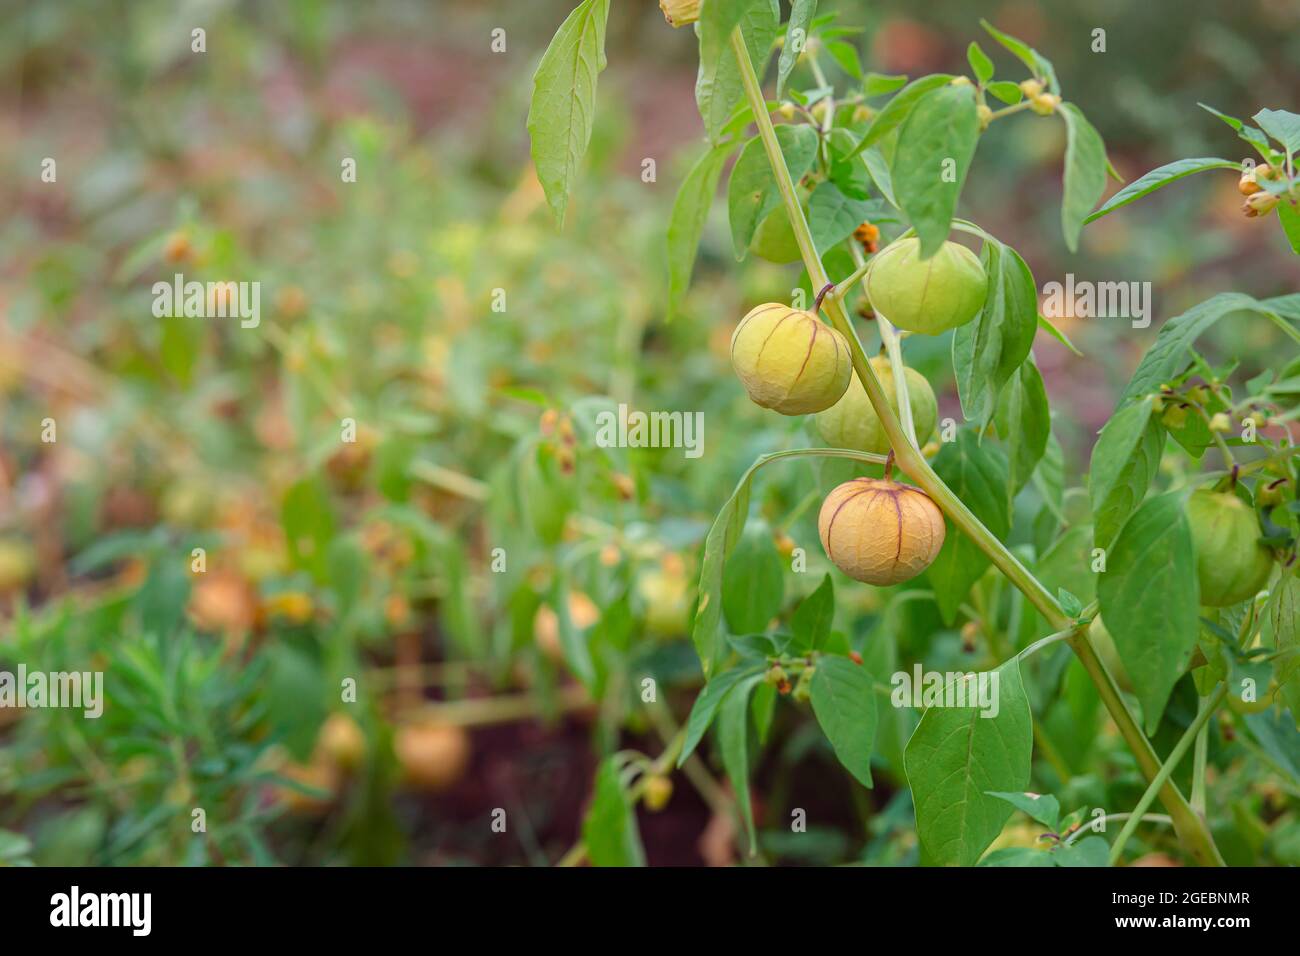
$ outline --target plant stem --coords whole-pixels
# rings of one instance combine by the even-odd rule
[[[1208,751],[1208,723],[1201,728],[1196,737],[1194,755],[1194,767],[1190,803],[1194,811],[1203,817],[1206,813],[1206,771]],[[1203,697],[1200,702],[1203,708],[1207,703]]]
[[[1111,675],[1097,656],[1085,629],[1081,628],[1070,640],[1071,646],[1095,685],[1102,700],[1136,759],[1143,774],[1151,782],[1159,775],[1159,759],[1123,700]],[[1225,865],[1202,818],[1195,813],[1176,786],[1165,778],[1159,791],[1162,802],[1169,811],[1180,839],[1188,846],[1203,865]]]
[[[1201,730],[1206,724],[1226,695],[1227,685],[1222,683],[1206,702],[1197,717],[1179,740],[1143,795],[1111,848],[1109,861],[1112,866],[1119,862],[1125,845],[1141,821],[1142,816],[1156,797],[1157,793],[1165,784]]]
[[[865,276],[869,264],[865,260],[857,263],[857,267],[854,272],[844,279],[837,283],[835,288],[830,297],[837,299],[842,301],[851,290],[853,285],[862,280]]]
[[[1010,105],[992,112],[989,118],[990,122],[1019,112],[1030,107],[1031,103],[1030,99],[1025,99],[1016,104]]]
[[[869,363],[840,300],[830,298],[823,304],[833,326],[844,335],[849,345],[853,366],[895,452],[898,466],[938,505],[952,523],[976,544],[1028,599],[1055,631],[1065,629],[1074,623],[1047,590],[941,480],[906,435]],[[761,88],[740,29],[734,29],[731,38],[745,93],[813,288],[821,288],[829,281],[819,256],[776,136]],[[1149,780],[1157,773],[1158,764],[1153,750],[1120,696],[1113,680],[1083,634],[1076,634],[1070,642]],[[1205,822],[1193,812],[1181,793],[1170,783],[1159,791],[1182,839],[1202,863],[1223,865]]]
[[[1128,813],[1118,813],[1107,815],[1089,823],[1081,826],[1067,837],[1063,842],[1067,846],[1072,844],[1080,837],[1086,834],[1097,832],[1098,826],[1110,821],[1123,820],[1129,819],[1132,815]],[[1171,818],[1166,815],[1156,814],[1145,814],[1141,817],[1142,822],[1157,823],[1168,825],[1172,823]]]

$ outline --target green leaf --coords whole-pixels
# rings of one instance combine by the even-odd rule
[[[1108,553],[1106,570],[1098,582],[1099,608],[1142,706],[1147,734],[1155,731],[1173,687],[1187,667],[1197,642],[1199,598],[1192,538],[1184,510],[1184,493],[1169,493],[1152,498],[1142,504],[1124,526]]]
[[[940,865],[974,865],[997,836],[1013,811],[1010,804],[987,793],[1023,791],[1029,783],[1032,745],[1032,717],[1021,681],[1018,660],[1012,659],[991,673],[996,674],[998,683],[991,698],[997,702],[996,716],[983,716],[980,707],[928,707],[905,750],[905,772],[912,790],[919,840],[929,859]]]
[[[891,168],[893,188],[901,209],[906,213],[920,240],[922,258],[931,257],[948,237],[962,188],[980,135],[974,86],[946,84],[923,95],[902,124]]]
[[[1179,160],[1153,169],[1114,194],[1103,206],[1090,214],[1084,219],[1084,224],[1090,223],[1115,210],[1149,194],[1170,183],[1202,171],[1222,168],[1240,170],[1240,163],[1217,158],[1194,158]]]
[[[1059,95],[1060,89],[1052,63],[1022,41],[998,30],[985,20],[981,19],[981,26],[1000,44],[1014,55],[1031,70],[1035,77],[1046,81],[1050,92]]]
[[[527,121],[532,156],[536,171],[558,225],[563,226],[568,199],[581,161],[589,143],[593,126],[597,77],[606,65],[604,46],[609,0],[583,0],[563,22],[544,54],[533,79],[533,91]]]
[[[719,512],[706,538],[698,590],[699,594],[692,634],[692,640],[700,660],[705,678],[710,680],[714,669],[720,661],[724,648],[719,626],[722,613],[722,594],[724,565],[743,529],[748,509],[750,483],[754,469],[750,468],[742,478],[731,496]]]
[[[1079,524],[1068,528],[1045,550],[1033,568],[1040,581],[1049,591],[1069,594],[1081,604],[1091,602],[1095,597],[1097,576],[1091,570],[1092,529],[1086,524]],[[1079,611],[1066,611],[1077,618]],[[1065,592],[1066,583],[1071,590]]]
[[[1295,254],[1300,255],[1300,209],[1294,204],[1285,200],[1280,202],[1277,208],[1279,219],[1285,236]]]
[[[734,250],[737,260],[743,259],[757,229],[765,217],[781,206],[781,198],[761,140],[755,136],[742,149],[730,176],[728,191],[728,209]],[[818,138],[816,131],[811,126],[786,124],[777,127],[775,132],[792,179],[798,181],[811,166],[817,152]]]
[[[800,603],[791,620],[792,641],[788,650],[798,654],[821,648],[829,635],[834,614],[834,595],[831,574],[826,574],[818,587]]]
[[[983,86],[991,79],[994,73],[994,65],[976,41],[972,41],[969,45],[967,51],[967,58],[978,84]]]
[[[981,443],[971,429],[960,429],[954,442],[945,443],[933,462],[935,472],[998,539],[1004,539],[1010,531],[1010,514],[1008,493],[1008,462],[1003,452],[993,443]],[[946,519],[947,527],[943,545],[927,573],[935,591],[935,599],[945,622],[951,623],[972,585],[989,565],[989,557]]]
[[[1039,313],[1038,320],[1038,324],[1040,328],[1046,331],[1074,354],[1079,357],[1083,357],[1083,353],[1079,350],[1069,338],[1047,318]]]
[[[1109,844],[1101,836],[1089,836],[1068,845],[1063,845],[1051,853],[1058,867],[1109,867]]]
[[[780,610],[783,600],[784,577],[782,560],[766,524],[755,521],[742,535],[723,572],[722,603],[727,624],[732,633],[741,634],[763,632]]]
[[[872,207],[869,202],[848,197],[833,182],[822,182],[814,191],[809,202],[808,220],[815,247],[821,256],[854,231],[864,220],[868,219]]]
[[[993,851],[978,862],[979,867],[1051,868],[1056,866],[1055,853],[1046,849],[1029,847],[1010,847]]]
[[[844,72],[860,82],[864,80],[864,76],[857,49],[850,43],[843,41],[826,42],[825,49],[836,62]]]
[[[1300,729],[1300,582],[1293,570],[1282,568],[1270,590],[1265,612],[1276,650],[1286,656],[1277,659],[1275,675],[1281,697],[1286,703],[1296,724]]]
[[[856,138],[848,129],[841,127],[833,128],[828,141],[830,154],[830,179],[846,196],[859,200],[866,200],[870,198],[872,184],[870,171],[863,162],[847,158],[856,144]]]
[[[1249,296],[1239,293],[1230,292],[1219,294],[1194,306],[1183,313],[1167,321],[1161,328],[1155,342],[1140,362],[1121,399],[1122,404],[1154,392],[1182,371],[1187,362],[1186,355],[1192,344],[1203,332],[1220,319],[1230,315],[1236,316],[1252,313],[1267,317],[1268,311],[1261,303]]]
[[[1023,792],[1000,792],[991,791],[986,795],[1003,799],[1055,833],[1059,827],[1060,817],[1059,803],[1054,796]]]
[[[1062,512],[1064,496],[1064,451],[1055,437],[1050,431],[1044,455],[1033,475],[1033,480],[1046,505],[1061,521],[1065,520]]]
[[[873,678],[866,668],[843,656],[822,656],[817,659],[811,683],[811,702],[817,721],[830,741],[839,761],[863,786],[872,787],[871,760],[877,721],[877,709]]]
[[[744,93],[739,67],[731,50],[727,35],[722,35],[720,47],[713,41],[718,31],[712,30],[709,39],[709,48],[706,53],[704,28],[701,22],[701,56],[695,91],[697,103],[710,142],[718,143]],[[729,6],[741,5],[747,8],[739,22],[749,55],[760,81],[774,40],[779,30],[779,3],[775,0],[722,0]],[[712,5],[706,2],[701,13],[707,13]],[[716,24],[721,20],[710,20]]]
[[[595,681],[595,670],[586,636],[578,631],[571,618],[568,599],[569,589],[567,573],[562,569],[557,572],[550,599],[551,605],[557,617],[558,635],[564,661],[584,686],[592,691]]]
[[[893,191],[892,180],[888,163],[878,147],[870,147],[860,154],[862,161],[878,190],[888,203],[896,209],[898,204]]]
[[[1058,111],[1066,123],[1067,131],[1062,208],[1062,226],[1067,246],[1071,252],[1077,251],[1079,236],[1086,218],[1096,205],[1105,190],[1107,171],[1107,159],[1102,138],[1074,103],[1061,103]]]
[[[901,125],[905,121],[922,97],[931,91],[947,85],[953,77],[948,74],[934,74],[917,79],[903,88],[876,114],[851,155],[855,155],[875,144]]]
[[[328,551],[335,532],[335,519],[326,490],[320,481],[314,478],[305,478],[288,489],[282,502],[281,515],[289,555],[294,566],[308,571],[319,584],[328,580]]]
[[[863,96],[870,98],[891,93],[905,86],[908,79],[906,75],[888,75],[872,72],[868,72],[863,80]]]
[[[1088,486],[1094,521],[1094,540],[1097,547],[1105,548],[1109,546],[1128,518],[1142,501],[1158,467],[1165,440],[1165,433],[1158,419],[1153,417],[1151,400],[1145,400],[1122,408],[1102,429],[1092,452]]]
[[[700,240],[725,162],[732,148],[728,145],[711,148],[694,165],[681,185],[673,206],[667,236],[670,281],[669,298],[669,314],[676,309],[689,286]]]
[[[24,835],[7,830],[0,829],[0,863],[13,863],[29,855],[32,848],[31,841]]]
[[[1018,84],[1010,81],[996,81],[987,86],[988,93],[1007,105],[1013,105],[1021,101],[1023,93]]]
[[[1000,392],[1030,352],[1038,324],[1038,298],[1034,278],[1026,263],[1014,249],[987,236],[980,253],[989,282],[988,294],[983,307],[976,319],[956,329],[952,341],[952,359],[963,413],[966,419],[984,425],[994,416]]]
[[[754,688],[751,698],[751,712],[758,740],[761,745],[766,743],[771,727],[774,716],[778,691],[775,685],[768,683],[759,683]]]
[[[791,0],[791,11],[784,42],[778,62],[777,86],[776,91],[778,100],[783,96],[785,84],[806,43],[809,26],[816,12],[817,0]]]
[[[692,636],[706,679],[710,679],[726,648],[726,643],[719,629],[722,613],[722,599],[724,567],[743,530],[748,511],[750,489],[754,474],[766,464],[795,455],[816,455],[816,449],[795,449],[760,456],[741,478],[731,496],[719,512],[706,538],[699,582],[699,597]]]
[[[1009,494],[1013,498],[1028,481],[1045,453],[1051,430],[1050,406],[1041,374],[1031,358],[1023,363],[1007,388],[1002,391],[995,417],[997,432],[1009,449]]]
[[[1300,151],[1300,115],[1283,110],[1262,109],[1252,117],[1261,129],[1281,145],[1289,157]]]
[[[1083,605],[1080,599],[1069,591],[1063,588],[1057,588],[1057,598],[1063,610],[1069,617],[1077,619],[1083,610]]]
[[[1220,119],[1236,131],[1239,137],[1250,144],[1263,156],[1271,162],[1275,152],[1270,146],[1268,138],[1262,130],[1244,123],[1240,119],[1221,112],[1203,103],[1197,103],[1200,107]]]
[[[619,766],[614,757],[602,761],[597,771],[592,802],[583,821],[582,834],[588,857],[594,867],[620,867],[643,866],[647,863],[636,823],[634,807],[620,783]]]
[[[729,51],[729,44],[732,31],[757,4],[766,0],[707,0],[700,5],[697,30],[701,60],[716,60]]]
[[[719,710],[717,732],[720,752],[747,834],[750,855],[755,854],[757,844],[749,786],[749,695],[754,686],[762,679],[762,675],[756,675],[740,683],[728,693]]]
[[[695,701],[688,719],[685,740],[676,765],[680,768],[693,752],[714,719],[723,701],[731,690],[742,683],[756,677],[761,678],[769,668],[764,660],[722,672],[708,682]]]

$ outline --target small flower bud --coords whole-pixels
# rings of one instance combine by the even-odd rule
[[[811,696],[811,680],[816,668],[809,667],[801,673],[795,686],[792,695],[793,699],[799,702],[807,702]]]
[[[971,85],[971,81],[969,77],[963,75],[959,75],[950,80],[950,85],[955,86],[967,86]]]
[[[993,115],[992,109],[985,104],[979,104],[977,107],[977,114],[979,121],[981,131],[987,129],[992,119]]]
[[[164,245],[164,258],[169,262],[175,263],[184,261],[189,259],[192,251],[192,245],[188,233],[181,231],[170,234]]]
[[[1210,431],[1222,433],[1230,431],[1232,426],[1229,416],[1226,413],[1220,412],[1212,416],[1209,423]]]
[[[1043,84],[1036,79],[1026,79],[1019,84],[1019,88],[1025,97],[1031,100],[1043,92]]]
[[[1055,112],[1057,107],[1061,102],[1061,97],[1057,95],[1049,93],[1041,93],[1031,99],[1030,109],[1039,115],[1047,116]]]
[[[636,488],[634,480],[628,475],[621,473],[612,473],[611,479],[622,501],[631,501],[635,498]]]
[[[669,778],[661,775],[655,775],[647,778],[643,795],[643,802],[647,810],[657,813],[666,807],[673,794],[673,784]]]
[[[1267,215],[1278,204],[1278,197],[1268,193],[1261,191],[1249,195],[1243,204],[1243,210],[1248,218],[1254,218]]]
[[[546,409],[540,417],[540,430],[542,435],[548,437],[554,433],[559,417],[558,412],[554,409]]]

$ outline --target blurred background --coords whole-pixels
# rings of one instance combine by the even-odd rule
[[[562,232],[557,232],[529,164],[525,123],[533,69],[572,2],[202,2],[8,3],[0,42],[0,668],[103,669],[110,704],[97,722],[68,711],[0,709],[0,862],[95,864],[554,863],[575,843],[598,757],[623,747],[658,755],[701,683],[688,635],[700,543],[716,511],[756,454],[808,442],[798,421],[780,421],[749,404],[727,368],[734,322],[758,301],[787,298],[798,268],[733,261],[723,202],[716,203],[682,315],[666,322],[665,231],[677,185],[704,145],[693,97],[697,48],[691,30],[671,30],[651,0],[613,0],[593,141]],[[978,27],[983,16],[1053,60],[1066,98],[1084,108],[1125,179],[1188,155],[1243,159],[1246,147],[1198,101],[1240,117],[1300,103],[1300,7],[1288,0],[1150,2],[821,2],[851,26],[865,68],[883,73],[966,72],[965,45],[977,38],[1011,78],[1023,73]],[[1021,251],[1041,285],[1062,278],[1152,281],[1156,321],[1144,332],[1121,320],[1062,320],[1083,358],[1040,336],[1035,353],[1051,396],[1069,484],[1080,484],[1095,433],[1162,321],[1220,290],[1267,296],[1297,291],[1297,264],[1275,224],[1243,219],[1232,174],[1194,176],[1087,228],[1078,255],[1066,251],[1059,230],[1063,123],[999,122],[982,141],[960,211]],[[853,786],[804,714],[781,718],[755,776],[766,861],[914,863],[915,843],[906,788]],[[662,813],[639,812],[650,863],[725,863],[735,859],[734,833],[707,756]],[[595,411],[616,404],[705,412],[705,456],[690,462],[677,450],[597,448],[590,437]],[[150,286],[174,275],[261,282],[261,321],[155,319]],[[817,550],[808,465],[772,473],[755,495],[777,541]],[[1244,354],[1243,376],[1273,362],[1276,329],[1220,324],[1211,354]],[[908,358],[934,381],[944,414],[960,418],[944,339],[908,343]],[[879,594],[861,585],[841,592],[841,623],[858,638],[883,625]],[[917,652],[957,648],[958,637],[918,610],[909,621]],[[780,823],[793,805],[810,807],[812,840],[793,841]],[[575,635],[592,650],[592,671],[578,682],[563,652]],[[652,672],[663,689],[657,708],[640,706],[638,677]],[[206,30],[206,53],[190,52],[193,28]],[[340,181],[343,158],[356,159],[356,183]],[[1107,53],[1091,53],[1094,28],[1106,30]],[[642,181],[642,159],[656,159],[657,181]],[[207,833],[193,832],[193,808],[205,809]],[[489,50],[493,29],[505,29],[505,52]],[[45,157],[58,163],[54,183],[40,178]],[[356,421],[356,442],[339,440],[346,419]],[[1141,793],[1131,766],[1119,783]]]

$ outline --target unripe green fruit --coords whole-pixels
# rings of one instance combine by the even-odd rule
[[[824,410],[838,401],[848,387],[851,371],[848,344],[838,331],[820,321],[814,314],[778,303],[769,303],[756,307],[741,320],[732,337],[731,352],[733,367],[751,399],[757,404],[786,415],[807,414]]]
[[[843,572],[856,580],[880,586],[892,585],[911,579],[926,569],[936,557],[944,541],[945,527],[942,512],[921,489],[888,480],[858,478],[837,486],[824,500],[818,519],[819,535],[827,556]]]
[[[968,248],[947,240],[931,259],[921,260],[919,238],[908,238],[893,242],[874,258],[866,276],[866,289],[874,310],[899,328],[916,333],[935,335],[972,321],[983,306],[987,295],[988,280],[984,269],[978,258]]]
[[[1187,514],[1193,538],[1202,605],[1214,607],[1230,606],[1253,596],[1266,585],[1273,562],[1271,552],[1259,542],[1260,533],[1257,520],[1251,508],[1234,494],[1201,489],[1189,496]]]
[[[816,416],[816,430],[829,446],[885,454],[891,448],[887,435],[855,372],[849,387],[837,404]],[[933,431],[937,420],[937,402],[932,388],[923,375],[911,368],[906,368],[904,375],[918,443],[924,443]],[[891,364],[886,356],[877,356],[868,361],[881,385],[895,414],[899,411],[896,385]]]

